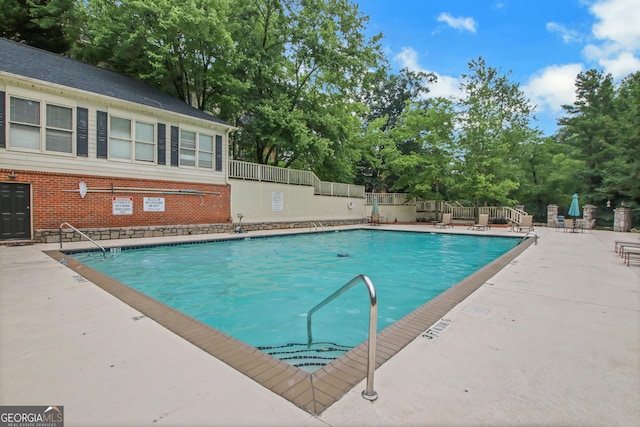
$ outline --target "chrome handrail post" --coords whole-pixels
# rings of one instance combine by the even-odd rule
[[[362,393],[363,398],[372,401],[376,400],[379,395],[373,390],[374,382],[375,360],[377,325],[377,312],[378,310],[377,297],[373,284],[367,276],[360,274],[352,279],[336,291],[314,307],[307,313],[308,348],[313,342],[311,321],[313,313],[326,305],[351,288],[361,280],[364,282],[369,293],[370,301],[369,324],[368,352],[367,365],[367,379],[366,388]]]
[[[370,298],[369,331],[368,349],[367,368],[367,377],[366,388],[362,393],[362,397],[368,400],[373,401],[377,399],[378,395],[374,390],[374,381],[376,345],[377,325],[377,310],[378,312],[377,296],[372,282],[367,276],[361,275],[361,277],[368,289]]]
[[[67,222],[63,222],[59,227],[60,243],[60,249],[62,249],[62,227],[65,226],[65,225],[81,235],[83,237],[84,237],[99,248],[100,248],[102,252],[104,257],[106,258],[106,249],[91,238],[87,235]]]

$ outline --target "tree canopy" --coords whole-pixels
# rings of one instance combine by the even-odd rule
[[[536,129],[531,127],[533,107],[520,89],[518,84],[510,81],[508,74],[501,74],[501,70],[488,66],[482,57],[469,62],[469,74],[464,74],[461,86],[463,97],[458,103],[459,111],[457,117],[458,131],[458,141],[453,173],[460,178],[455,180],[453,191],[461,198],[476,206],[482,203],[505,205],[512,205],[515,201],[514,192],[519,186],[518,178],[518,158],[521,148],[532,142],[537,135]]]
[[[3,0],[0,4],[0,37],[20,42],[56,53],[66,53],[71,47],[77,35],[78,30],[76,12],[76,0]]]
[[[192,0],[180,3],[169,0],[8,0],[0,3],[0,36],[66,55],[139,78],[196,107],[214,114],[239,128],[230,137],[230,155],[235,159],[314,171],[321,179],[361,184],[369,191],[397,191],[421,198],[453,200],[472,205],[522,204],[539,219],[545,217],[547,204],[568,205],[572,193],[580,193],[581,202],[597,205],[600,217],[612,216],[605,206],[626,204],[640,214],[640,70],[619,81],[592,68],[575,76],[576,102],[565,106],[557,134],[544,138],[536,125],[535,108],[510,73],[488,64],[483,57],[471,59],[462,80],[458,99],[431,98],[428,87],[437,79],[434,74],[404,69],[394,73],[380,45],[383,35],[366,36],[368,19],[353,0]]]
[[[608,201],[614,208],[623,204],[638,212],[640,205],[640,109],[640,72],[633,73],[616,85],[611,75],[593,69],[580,73],[576,79],[576,100],[574,104],[563,106],[566,114],[559,122],[562,127],[558,135],[558,142],[568,147],[573,157],[580,162],[573,171],[580,179],[580,191],[584,198],[584,202],[600,206],[606,206]]]

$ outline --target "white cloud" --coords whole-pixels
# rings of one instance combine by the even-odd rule
[[[636,0],[598,0],[590,9],[591,13],[598,19],[598,23],[594,24],[592,29],[594,36],[601,40],[613,42],[622,49],[637,50],[640,46],[640,24],[640,3]]]
[[[469,17],[453,17],[447,13],[442,12],[438,17],[436,21],[445,23],[449,26],[460,31],[469,31],[476,34],[476,27],[477,25],[474,19]]]
[[[567,29],[564,25],[554,22],[550,22],[546,24],[546,27],[549,32],[558,34],[562,39],[566,43],[578,42],[582,40],[582,37],[578,31]]]
[[[424,68],[419,65],[419,60],[417,52],[413,48],[405,47],[398,54],[393,57],[394,61],[399,62],[401,66],[399,68],[407,68],[412,71],[420,71],[428,73],[434,73],[437,78],[437,82],[429,86],[430,91],[429,94],[430,97],[442,97],[446,98],[457,97],[461,95],[459,87],[460,85],[460,79],[452,76],[442,75]]]
[[[568,64],[566,65],[553,65],[545,68],[531,77],[526,85],[525,84],[522,88],[526,95],[531,99],[532,103],[537,105],[537,111],[555,114],[562,112],[561,106],[573,104],[575,100],[575,83],[577,75],[581,72],[583,68],[581,64]]]
[[[588,44],[583,48],[582,52],[585,58],[590,61],[597,62],[601,59],[606,57],[614,53],[616,49],[611,44],[603,45]]]
[[[640,70],[640,59],[629,52],[623,52],[615,57],[610,57],[606,59],[602,59],[600,62],[606,72],[611,74],[616,77],[623,78],[630,74]]]
[[[636,0],[596,0],[594,4],[589,8],[596,21],[592,28],[593,37],[598,41],[588,45],[583,49],[583,53],[587,59],[596,62],[604,69],[605,73],[610,73],[616,78],[624,78],[627,74],[640,70],[640,24],[640,3]]]
[[[416,51],[412,48],[408,47],[402,47],[401,52],[394,56],[394,60],[401,63],[403,68],[407,68],[412,71],[426,71],[422,69],[418,63],[418,55]]]
[[[437,82],[433,84],[430,88],[429,96],[432,97],[454,98],[458,98],[461,96],[460,85],[460,79],[456,77],[444,75],[434,72],[437,78]]]

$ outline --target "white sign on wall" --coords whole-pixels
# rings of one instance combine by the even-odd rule
[[[277,211],[283,211],[284,209],[284,200],[283,193],[281,192],[272,192],[272,211],[276,212]]]
[[[133,215],[133,197],[129,196],[112,196],[112,215]]]
[[[151,212],[165,212],[165,198],[159,197],[144,197],[144,206],[143,210]]]

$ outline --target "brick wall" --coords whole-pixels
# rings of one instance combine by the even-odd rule
[[[79,174],[64,174],[19,170],[13,182],[31,183],[31,208],[34,234],[43,229],[57,229],[62,222],[68,222],[77,228],[101,228],[230,223],[230,186],[209,184],[94,176]],[[133,187],[140,188],[191,190],[203,192],[219,192],[219,195],[211,194],[198,195],[118,192],[89,192],[82,199],[78,191],[68,192],[63,190],[78,190],[80,181],[85,182],[89,188]],[[112,215],[112,196],[128,196],[133,198],[133,215]],[[143,210],[143,197],[160,197],[165,199],[165,212],[148,212]],[[2,169],[0,176],[6,176],[11,171]]]

